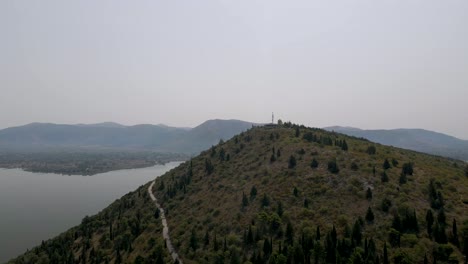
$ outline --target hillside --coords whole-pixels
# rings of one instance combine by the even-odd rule
[[[338,132],[352,136],[365,138],[374,142],[383,144],[417,151],[461,160],[468,161],[468,141],[459,139],[448,135],[431,131],[420,129],[402,129],[380,130],[362,130],[357,128],[336,126],[334,127],[327,127],[326,130]]]
[[[88,125],[67,125],[43,123],[33,123],[28,125],[0,130],[0,149],[4,152],[33,152],[49,150],[55,151],[64,149],[98,150],[102,149],[109,150],[138,150],[190,154],[196,154],[212,145],[217,144],[220,139],[229,139],[234,135],[246,130],[251,127],[253,123],[235,120],[209,120],[192,129],[171,127],[163,125],[149,125],[145,124],[132,126],[125,126],[111,122]]]
[[[463,263],[463,255],[468,253],[468,171],[466,163],[382,145],[336,133],[287,124],[280,127],[255,127],[215,146],[157,179],[153,191],[165,209],[173,244],[185,263],[427,263],[459,263]],[[97,215],[83,219],[82,224],[27,252],[9,263],[172,263],[164,247],[160,217],[147,192],[148,183],[118,200]]]

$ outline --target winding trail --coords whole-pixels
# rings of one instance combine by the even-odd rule
[[[169,233],[169,229],[167,223],[164,210],[160,204],[158,202],[156,198],[153,194],[152,189],[155,183],[155,181],[153,181],[150,185],[148,189],[148,192],[152,201],[155,203],[160,212],[160,216],[163,227],[163,236],[166,242],[166,245],[169,252],[174,262],[178,262],[179,264],[183,264],[183,263],[175,249],[172,244]]]

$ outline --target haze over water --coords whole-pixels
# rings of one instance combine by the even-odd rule
[[[172,162],[167,164],[147,168],[115,171],[89,176],[67,176],[55,174],[42,174],[23,171],[19,169],[0,169],[0,264],[12,258],[41,243],[41,241],[49,239],[80,223],[85,215],[94,215],[118,198],[161,175],[180,164],[180,162]]]

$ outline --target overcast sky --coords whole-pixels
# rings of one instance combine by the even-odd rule
[[[160,123],[176,126],[195,126],[209,118],[238,119],[256,122],[269,122],[272,110],[281,119],[316,127],[338,125],[365,128],[425,128],[468,139],[468,1],[434,0],[303,1],[201,0],[96,1],[0,0],[0,128],[36,122],[73,123],[90,123],[113,121],[125,124]]]

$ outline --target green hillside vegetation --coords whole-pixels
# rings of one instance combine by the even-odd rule
[[[468,179],[466,163],[377,144],[365,140],[287,123],[281,126],[255,127],[215,146],[157,179],[153,191],[165,209],[172,241],[185,263],[436,263],[465,263],[464,256],[468,254]],[[148,184],[117,201],[97,215],[85,218],[82,224],[24,254],[10,263],[172,263],[161,236],[162,227],[156,208],[147,195]]]

